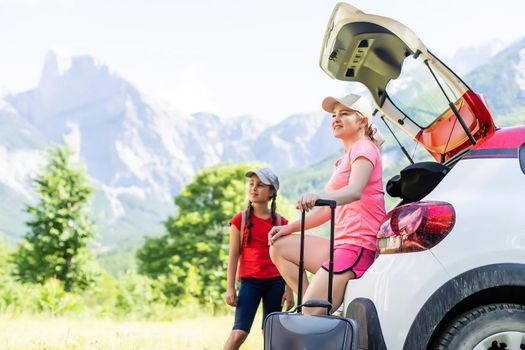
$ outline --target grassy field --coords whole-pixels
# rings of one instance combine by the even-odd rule
[[[0,315],[0,350],[28,350],[32,349],[45,350],[63,349],[72,350],[82,349],[97,350],[102,349],[121,350],[150,349],[154,350],[171,349],[199,350],[204,349],[221,349],[233,323],[233,316],[206,317],[168,322],[143,321],[121,322],[110,320],[98,319],[92,320],[60,318],[47,318],[35,316],[25,317],[20,316],[14,317]],[[258,314],[251,333],[242,349],[262,349],[263,345],[262,335],[258,328],[261,319]]]

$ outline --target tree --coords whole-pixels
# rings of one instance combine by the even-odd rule
[[[9,249],[3,238],[1,232],[0,235],[0,275],[6,275],[9,269],[9,258],[8,260],[9,254]]]
[[[29,229],[23,240],[18,246],[13,258],[15,269],[14,274],[20,281],[45,284],[46,279],[55,278],[63,282],[65,291],[71,291],[74,286],[84,288],[93,282],[95,271],[91,256],[86,247],[88,241],[94,237],[95,229],[92,221],[87,215],[87,205],[94,191],[88,180],[85,170],[80,165],[71,162],[71,151],[65,146],[55,146],[49,150],[47,155],[48,163],[43,169],[40,175],[33,180],[35,188],[40,198],[37,204],[26,209],[32,218],[26,223]]]
[[[139,272],[164,280],[165,293],[175,305],[184,297],[196,298],[203,304],[222,305],[222,296],[225,291],[226,279],[226,262],[228,251],[229,228],[227,224],[230,218],[238,211],[247,206],[246,195],[246,181],[245,172],[258,166],[246,163],[237,165],[221,164],[203,170],[197,174],[193,182],[186,186],[175,200],[177,208],[176,216],[168,218],[165,224],[166,234],[158,238],[147,238],[145,244],[137,253]],[[279,199],[278,210],[282,212],[282,201]]]

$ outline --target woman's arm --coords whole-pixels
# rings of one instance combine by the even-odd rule
[[[351,203],[360,199],[364,190],[370,179],[373,169],[373,164],[366,157],[358,157],[352,164],[352,168],[347,185],[334,192],[326,193],[318,195],[316,194],[306,194],[300,197],[296,205],[297,209],[308,211],[314,207],[316,200],[322,198],[322,199],[335,200],[338,205],[343,205]]]
[[[338,205],[344,205],[356,201],[360,199],[364,190],[370,179],[373,169],[373,164],[366,157],[358,157],[352,164],[352,169],[350,173],[348,184],[342,188],[336,191],[319,195],[315,194],[306,194],[301,196],[296,204],[297,209],[309,212],[305,218],[305,230],[319,226],[329,220],[330,216],[330,211],[328,207],[314,207],[316,200],[321,199],[335,200]],[[271,245],[280,237],[300,230],[300,220],[294,222],[285,226],[275,226],[269,233],[269,244]]]
[[[305,217],[305,230],[311,229],[319,226],[327,222],[330,218],[330,211],[328,207],[316,207],[308,213]],[[289,224],[291,229],[291,233],[298,232],[300,231],[301,220],[299,219]]]
[[[237,294],[235,288],[235,281],[240,253],[240,232],[234,224],[230,225],[229,255],[227,269],[227,285],[226,300],[227,304],[232,306],[236,306],[237,302]]]
[[[358,157],[352,164],[352,169],[349,178],[348,185],[336,191],[330,193],[322,194],[320,198],[336,201],[337,205],[343,205],[351,203],[360,199],[365,188],[369,181],[373,171],[373,165],[366,157]]]
[[[330,210],[326,207],[317,207],[305,216],[305,230],[311,229],[321,225],[330,219]],[[286,225],[280,226],[275,226],[269,231],[268,236],[268,244],[271,245],[280,237],[294,233],[300,231],[300,227],[301,221],[297,220],[293,222]]]

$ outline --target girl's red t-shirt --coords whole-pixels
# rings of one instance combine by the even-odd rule
[[[246,220],[243,234],[242,249],[242,253],[240,257],[239,278],[255,278],[264,279],[277,277],[281,276],[277,268],[270,259],[268,240],[268,234],[272,226],[272,217],[265,219],[260,218],[252,213],[252,223],[250,244],[247,243],[247,236],[248,220]],[[229,223],[235,225],[239,231],[242,219],[242,211],[233,216]],[[283,217],[281,217],[281,225],[285,225],[289,222]]]

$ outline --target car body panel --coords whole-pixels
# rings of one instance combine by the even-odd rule
[[[442,183],[424,200],[440,200],[452,203],[456,211],[456,222],[453,231],[431,250],[450,275],[454,276],[476,267],[504,262],[510,263],[514,262],[525,263],[525,176],[521,170],[518,158],[466,159],[459,162],[442,181]],[[457,183],[469,184],[458,189]]]
[[[402,349],[409,330],[421,308],[434,292],[450,280],[465,272],[485,265],[509,263],[525,264],[525,219],[523,202],[525,198],[525,174],[521,171],[517,155],[512,158],[499,158],[496,153],[497,158],[485,159],[467,159],[459,161],[450,172],[434,190],[422,200],[427,201],[444,201],[452,204],[456,211],[456,223],[453,229],[440,243],[430,250],[414,253],[380,255],[367,272],[358,280],[349,281],[345,294],[344,311],[355,298],[367,298],[372,300],[377,309],[380,324],[387,349]],[[522,184],[522,186],[507,186],[507,184]]]
[[[486,138],[482,141],[472,148],[473,150],[486,149],[512,148],[517,149],[525,143],[525,126],[521,125],[521,126],[508,127],[496,130],[495,134],[491,138]]]
[[[411,253],[411,259],[406,259],[401,255],[395,254],[380,256],[359,280],[349,280],[345,293],[343,309],[345,316],[350,303],[355,299],[361,297],[370,299],[376,307],[384,339],[387,349],[401,349],[411,325],[419,310],[434,291],[447,281],[450,277],[429,250],[423,252]],[[422,275],[421,266],[426,266]]]

